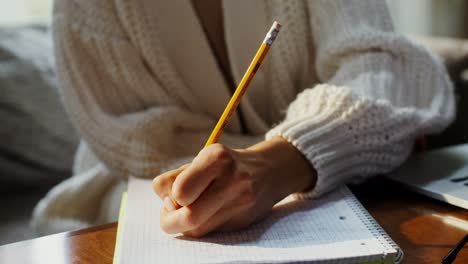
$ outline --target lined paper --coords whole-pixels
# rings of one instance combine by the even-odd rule
[[[201,239],[195,239],[178,235],[168,235],[159,228],[159,213],[163,205],[161,200],[153,192],[150,180],[131,178],[129,182],[127,203],[120,240],[121,246],[120,258],[117,263],[245,263],[281,263],[305,261],[319,263],[329,260],[341,260],[336,263],[359,262],[381,260],[386,249],[347,203],[347,199],[354,199],[349,190],[343,187],[317,200],[295,200],[290,198],[274,208],[272,214],[262,221],[242,231],[234,232],[215,233]]]

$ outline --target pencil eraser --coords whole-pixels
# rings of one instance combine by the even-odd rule
[[[271,46],[275,40],[282,26],[279,22],[275,21],[274,21],[263,42],[269,46]]]

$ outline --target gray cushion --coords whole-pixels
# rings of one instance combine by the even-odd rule
[[[77,145],[78,138],[68,120],[60,101],[54,71],[52,37],[45,26],[27,26],[29,27],[4,28],[0,30],[0,173],[0,191],[16,186],[34,186],[38,184],[51,184],[69,176],[75,149]]]

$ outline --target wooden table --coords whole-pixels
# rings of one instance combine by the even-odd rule
[[[376,179],[360,186],[352,188],[356,195],[373,216],[399,245],[405,253],[404,263],[410,264],[419,263],[440,263],[441,259],[468,231],[468,211],[410,192],[396,184],[385,179]],[[0,247],[0,263],[58,263],[112,263],[117,225],[114,223],[78,231],[59,234],[16,243]],[[468,263],[468,245],[460,253],[455,263]]]

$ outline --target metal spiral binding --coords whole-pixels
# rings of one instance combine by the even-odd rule
[[[403,258],[403,252],[384,230],[376,221],[367,211],[352,193],[349,189],[345,188],[350,195],[345,198],[346,203],[349,205],[352,210],[360,220],[377,240],[378,240],[385,250],[383,260],[385,260],[387,252],[397,249],[397,253],[394,262],[399,264]]]

